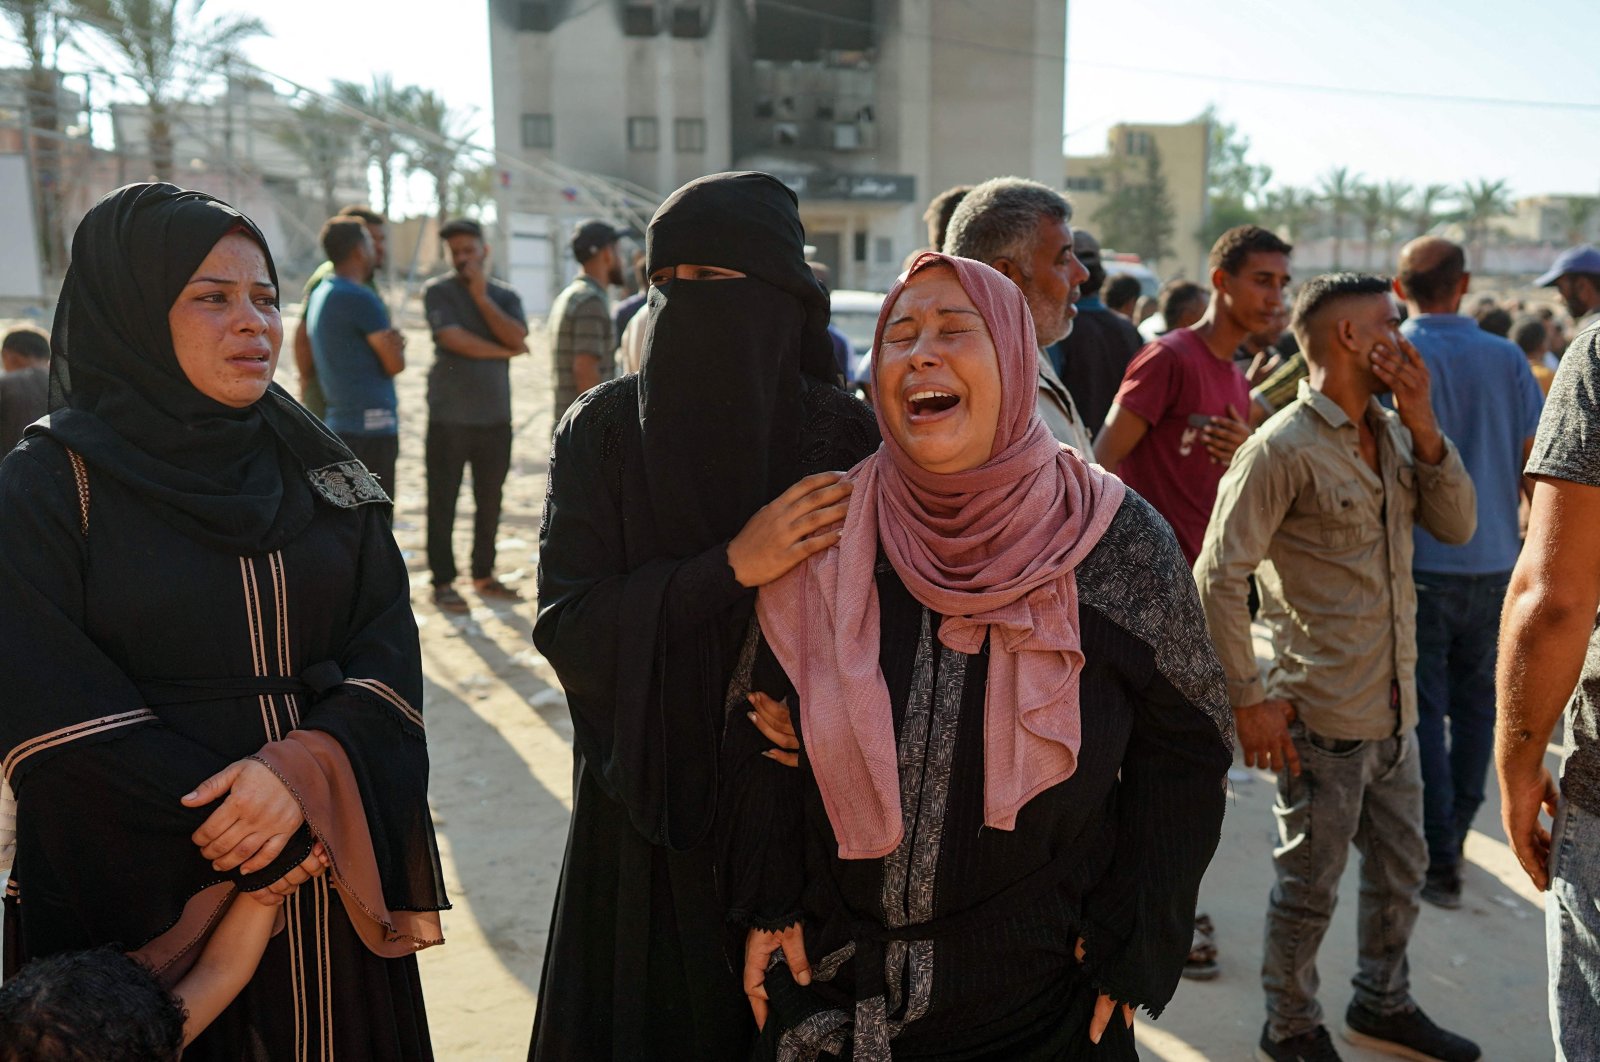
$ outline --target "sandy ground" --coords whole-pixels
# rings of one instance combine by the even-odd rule
[[[398,476],[396,535],[411,570],[427,680],[426,708],[432,764],[431,796],[453,909],[444,916],[447,945],[420,957],[436,1053],[443,1060],[511,1060],[525,1057],[551,908],[562,858],[571,793],[571,726],[555,675],[529,641],[537,541],[551,427],[548,361],[542,342],[512,366],[517,437],[499,537],[499,573],[529,596],[526,604],[489,607],[474,599],[470,616],[447,617],[431,605],[424,551],[424,481],[422,461],[425,377],[433,353],[425,331],[409,329],[409,369],[400,377],[402,442]],[[1433,1018],[1480,1041],[1489,1060],[1550,1059],[1541,904],[1503,842],[1497,805],[1491,800],[1469,842],[1466,904],[1456,913],[1424,907],[1411,952],[1414,994]],[[1138,1024],[1143,1056],[1167,1062],[1248,1058],[1264,1020],[1258,973],[1274,831],[1271,776],[1237,769],[1223,840],[1203,889],[1202,906],[1216,921],[1224,973],[1215,982],[1183,984],[1162,1020]],[[1323,997],[1334,1025],[1349,997],[1347,979],[1354,970],[1356,885],[1353,857],[1341,889],[1344,899],[1322,951]],[[472,507],[465,489],[456,532],[458,562],[465,570]],[[294,390],[293,362],[286,354],[278,378]],[[1347,1060],[1377,1057],[1341,1045]]]

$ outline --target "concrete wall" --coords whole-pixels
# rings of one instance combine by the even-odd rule
[[[796,180],[818,177],[800,197],[808,236],[833,269],[835,286],[884,290],[892,281],[904,256],[925,242],[921,214],[929,198],[950,185],[1016,173],[1056,185],[1061,171],[1066,0],[1007,0],[999,4],[966,0],[874,0],[870,51],[818,54],[813,62],[761,58],[752,19],[762,15],[743,0],[717,0],[706,37],[678,39],[664,28],[649,38],[624,35],[621,0],[565,4],[549,31],[518,31],[515,0],[490,0],[492,74],[498,147],[536,163],[544,160],[641,185],[663,196],[692,177],[732,167],[762,168]],[[501,212],[567,214],[551,187],[526,174],[512,173]],[[900,180],[898,195],[826,198],[827,174],[871,175]],[[799,141],[784,145],[773,125],[781,116],[756,113],[761,95],[791,100]],[[552,115],[554,144],[547,151],[522,148],[521,119],[527,113]],[[676,151],[673,122],[679,117],[705,120],[705,151]],[[629,116],[654,116],[658,140],[654,152],[628,148]],[[837,151],[826,134],[834,121],[859,125],[859,147]],[[830,98],[845,110],[825,119],[814,104]]]

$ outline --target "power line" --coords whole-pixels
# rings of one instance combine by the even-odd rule
[[[1147,74],[1279,90],[1441,103],[1593,111],[1600,111],[1600,103],[1592,102],[1522,99],[1507,97],[1490,97],[1298,82],[1251,78],[1222,74],[1071,59],[1070,65],[1118,72]]]
[[[1600,111],[1600,102],[1525,99],[1510,97],[1496,97],[1335,85],[1246,77],[1189,70],[1083,60],[1020,46],[1004,45],[926,32],[914,31],[902,26],[898,30],[902,35],[1030,59],[1065,60],[1068,66],[1127,73],[1143,74],[1278,90],[1438,103],[1587,111]],[[820,21],[874,29],[879,24],[872,20],[812,10],[784,0],[756,0],[757,7],[767,7]]]

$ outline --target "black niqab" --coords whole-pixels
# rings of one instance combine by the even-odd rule
[[[131,184],[108,194],[85,215],[76,232],[52,334],[50,418],[39,430],[79,453],[94,472],[108,474],[146,497],[165,521],[195,540],[231,553],[258,555],[280,548],[310,523],[316,498],[304,473],[354,460],[347,448],[275,383],[255,404],[240,410],[213,400],[194,388],[176,358],[167,314],[201,263],[223,237],[236,231],[259,243],[275,286],[278,278],[264,235],[251,220],[214,197],[168,184]]]
[[[709,265],[743,272],[744,278],[714,281],[673,281],[652,288],[644,360],[640,371],[639,410],[651,505],[663,545],[671,556],[687,557],[734,537],[755,511],[796,481],[805,374],[818,382],[834,382],[837,372],[828,335],[829,299],[804,261],[804,234],[794,193],[773,176],[758,171],[714,174],[684,185],[659,207],[647,231],[647,271],[685,264]]]

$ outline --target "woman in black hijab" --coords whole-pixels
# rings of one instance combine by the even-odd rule
[[[770,175],[750,172],[706,176],[679,189],[658,210],[646,234],[650,316],[642,371],[593,389],[572,406],[557,428],[542,533],[536,644],[561,677],[575,724],[574,812],[545,958],[530,1058],[541,1060],[732,1059],[745,1055],[755,1030],[737,976],[723,953],[724,929],[708,836],[716,808],[718,748],[727,711],[743,710],[754,646],[753,591],[834,542],[848,494],[836,475],[878,447],[872,413],[839,389],[827,332],[828,301],[803,260],[804,235],[794,194]]]
[[[431,1058],[414,951],[440,941],[438,911],[447,906],[427,803],[419,651],[405,568],[386,525],[387,497],[345,447],[270,381],[282,336],[276,274],[262,234],[247,218],[209,196],[158,183],[121,188],[96,204],[78,227],[52,336],[52,411],[0,465],[0,686],[7,694],[0,720],[0,767],[19,798],[18,847],[6,898],[7,966],[65,950],[115,943],[148,964],[169,986],[187,971],[225,906],[262,889],[288,895],[283,921],[249,986],[185,1052],[185,1059]],[[331,861],[327,874],[309,881],[319,840]]]

